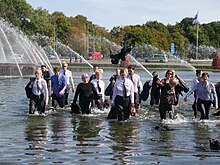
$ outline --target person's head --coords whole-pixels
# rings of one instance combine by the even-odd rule
[[[60,71],[61,70],[57,67],[54,67],[53,72],[54,70],[54,74],[58,76]]]
[[[104,70],[103,72],[103,69],[99,69],[97,70],[101,73],[99,74],[103,74]]]
[[[121,79],[124,80],[127,76],[127,69],[121,69],[120,72]]]
[[[115,73],[116,71],[116,75],[120,75],[120,69],[118,68],[116,68]]]
[[[82,78],[83,83],[85,83],[85,84],[89,82],[90,76],[89,78],[88,74],[84,74],[86,73],[82,74],[81,78]]]
[[[44,72],[46,71],[46,65],[41,65],[41,69],[43,73]]]
[[[172,74],[173,79],[176,75],[176,71],[175,70],[171,70]]]
[[[112,83],[115,83],[115,79],[113,75],[109,80],[111,84]]]
[[[153,77],[158,76],[158,74],[155,70],[152,74]]]
[[[102,78],[102,71],[101,70],[97,70],[95,73],[96,79],[99,80]]]
[[[176,87],[174,86],[178,85],[179,81],[177,80],[179,79],[173,78],[169,80],[169,83],[170,87]]]
[[[173,76],[173,74],[172,70],[167,70],[165,74],[165,77],[168,78],[169,78]]]
[[[93,65],[93,71],[95,72],[99,69],[97,64]]]
[[[208,81],[209,80],[209,76],[208,72],[203,72],[201,77],[202,79],[202,81]]]
[[[135,70],[133,66],[131,65],[129,65],[127,69],[128,69],[128,73],[129,75],[133,75],[134,74],[134,70]]]
[[[202,75],[202,71],[200,70],[196,70],[196,75],[197,77],[201,77]]]
[[[63,62],[62,65],[63,70],[67,70],[68,64],[65,62]]]
[[[42,76],[42,70],[38,68],[35,72],[35,75],[36,79],[40,79]]]

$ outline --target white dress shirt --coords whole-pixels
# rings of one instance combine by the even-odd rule
[[[98,94],[102,94],[102,98],[104,102],[104,95],[105,97],[104,93],[105,89],[105,84],[103,80],[101,80],[93,79],[91,82],[94,86],[95,87]],[[99,93],[98,86],[98,82],[99,84],[100,89],[101,87],[101,91]]]
[[[73,91],[75,89],[74,84],[72,73],[71,71],[67,69],[65,72],[65,76],[67,81],[67,85],[72,87]],[[59,72],[64,75],[64,71],[63,69]]]
[[[143,89],[143,85],[141,81],[140,80],[140,76],[139,75],[135,73],[135,74],[132,75],[132,81],[134,85],[134,92],[137,93],[142,91]],[[129,74],[128,73],[127,78],[129,78],[131,81],[131,75]]]
[[[35,80],[33,84],[32,92],[34,95],[38,95],[38,96],[42,94],[43,92],[44,96],[44,99],[47,103],[48,101],[48,90],[46,81],[42,78],[38,79],[40,80],[36,79]]]
[[[114,106],[116,96],[119,95],[117,96],[122,96],[123,98],[124,94],[123,85],[123,81],[124,80],[121,79],[117,80],[114,86],[113,94],[112,99],[112,103]],[[125,81],[126,95],[129,96],[130,96],[131,103],[134,103],[134,87],[133,83],[130,79],[126,78],[125,77]]]

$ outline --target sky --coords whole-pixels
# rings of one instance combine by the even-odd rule
[[[199,10],[198,19],[201,24],[208,23],[215,21],[220,21],[220,0],[25,0],[35,9],[38,7],[48,10],[50,14],[56,11],[63,12],[66,16],[70,17],[70,16],[74,17],[78,15],[82,15],[86,17],[88,21],[90,21],[94,24],[104,27],[110,31],[114,26],[139,25],[145,24],[148,21],[155,21],[163,23],[165,25],[169,24],[173,25],[180,21],[184,18],[188,17],[193,18]]]

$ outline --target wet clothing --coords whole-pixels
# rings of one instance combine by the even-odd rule
[[[140,77],[139,75],[135,73],[135,74],[132,75],[128,74],[127,78],[131,80],[133,82],[134,90],[134,100],[135,108],[138,108],[140,104],[141,100],[140,99],[140,95],[143,90],[143,85],[141,81],[140,82]]]
[[[106,96],[110,96],[110,100],[112,100],[112,98],[114,86],[115,83],[110,82],[110,83],[105,90],[105,94]]]
[[[99,96],[98,99],[94,100],[93,105],[94,106],[95,104],[98,108],[98,109],[102,110],[103,108],[104,100],[105,84],[103,80],[101,80],[93,79],[91,82],[94,86],[96,89],[98,96]]]
[[[30,83],[29,88],[32,88],[32,92],[30,97],[29,106],[29,114],[33,114],[36,110],[41,113],[44,113],[45,111],[45,103],[48,102],[48,90],[46,81],[42,78],[38,79],[34,79],[36,80],[34,82],[32,86]]]
[[[67,86],[65,90],[65,105],[68,105],[68,98],[70,89],[72,88],[73,92],[75,88],[74,85],[74,83],[72,73],[71,71],[67,69],[65,72],[63,69],[59,72],[65,76],[67,82]]]
[[[214,107],[218,107],[218,100],[215,87],[213,83],[207,82],[207,84],[206,84],[203,82],[199,82],[195,87],[188,92],[186,96],[188,97],[189,96],[195,91],[196,91],[197,109],[201,114],[201,118],[199,119],[209,119],[209,113],[212,101],[214,103]]]
[[[134,87],[133,83],[130,79],[126,78],[125,78],[124,82],[122,79],[117,80],[114,86],[113,96],[112,99],[112,103],[116,110],[118,118],[119,121],[129,119],[130,113],[130,107],[131,103],[134,103]]]
[[[51,76],[51,84],[52,94],[53,92],[52,97],[52,106],[56,108],[58,103],[61,108],[63,108],[65,105],[65,90],[67,85],[67,81],[64,75],[63,74],[59,74],[59,76],[55,75]],[[62,93],[60,96],[59,92],[62,91]]]
[[[194,101],[192,107],[194,114],[195,119],[197,116],[197,104],[196,95],[196,91],[194,91]],[[198,82],[199,84],[199,78],[196,76],[193,80],[192,84],[191,85],[191,89],[195,88],[197,85]]]
[[[80,82],[82,83],[79,83],[76,89],[75,95],[74,97],[73,104],[76,104],[76,102],[79,95],[79,104],[83,115],[84,114],[90,114],[91,112],[91,104],[93,99],[97,99],[98,95],[96,89],[92,83],[85,83],[87,84]]]
[[[158,78],[158,76],[155,76],[154,75],[153,80],[151,80],[152,82],[150,95],[151,97],[150,101],[150,105],[153,106],[154,104],[158,105],[159,104],[160,94],[160,85],[157,84],[157,81],[161,79]]]
[[[169,113],[169,117],[172,118],[173,116],[173,105],[175,105],[176,100],[175,91],[174,93],[172,89],[171,91],[171,88],[169,84],[167,84],[161,88],[160,102],[159,107],[159,111],[161,119],[166,119],[166,115],[167,111]]]

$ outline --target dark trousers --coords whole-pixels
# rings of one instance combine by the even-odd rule
[[[67,86],[65,92],[64,97],[65,95],[65,105],[68,105],[68,99],[70,88],[71,87]]]
[[[196,92],[194,92],[194,102],[192,106],[192,107],[194,114],[195,119],[197,116],[197,105],[196,96]]]
[[[34,95],[32,92],[29,104],[29,114],[34,114],[34,113],[36,110],[41,113],[44,113],[45,111],[45,106],[44,95],[42,94],[38,96],[39,95]]]
[[[153,106],[154,104],[158,105],[159,103],[159,96],[157,96],[151,95],[150,105]]]
[[[99,99],[95,100],[95,105],[96,105],[98,109],[103,110],[103,106],[104,102],[102,98],[102,94],[98,94],[98,98]]]
[[[84,100],[80,99],[79,102],[80,107],[82,112],[82,114],[90,114],[91,113],[91,109],[92,105],[91,107],[92,101],[91,99],[82,99]]]
[[[197,109],[201,114],[200,120],[201,119],[209,119],[209,113],[211,105],[211,100],[205,101],[207,100],[204,100],[198,99],[197,105]]]
[[[118,120],[118,121],[122,121],[128,119],[129,119],[130,113],[130,98],[129,96],[127,97],[116,96],[115,101],[115,107],[117,112]]]
[[[56,96],[53,92],[52,97],[52,107],[56,108],[58,103],[59,107],[63,108],[65,105],[65,95],[64,95],[60,97]]]
[[[139,93],[134,93],[134,98],[135,108],[138,109],[140,104],[140,98]]]
[[[195,99],[193,104],[192,107],[194,114],[195,119],[197,116],[197,106],[196,99]]]
[[[159,111],[161,119],[162,121],[162,119],[166,119],[166,113],[168,112],[169,113],[169,117],[172,118],[173,116],[172,117],[173,113],[173,109],[172,106],[173,105],[163,103],[159,104]]]

